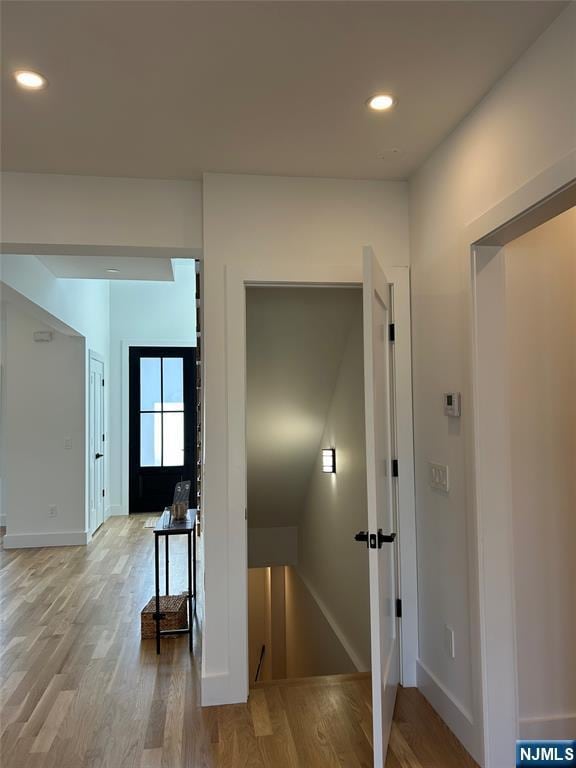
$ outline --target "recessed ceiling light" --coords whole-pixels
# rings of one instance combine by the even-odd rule
[[[47,81],[44,76],[37,72],[29,70],[19,70],[14,73],[15,79],[19,86],[28,90],[39,90],[43,88],[47,85]]]
[[[391,96],[387,94],[377,94],[369,99],[367,103],[370,109],[380,112],[381,111],[385,111],[389,109],[395,105],[395,99]]]
[[[120,269],[110,268],[105,270],[107,271],[105,272],[110,273],[119,273]]]

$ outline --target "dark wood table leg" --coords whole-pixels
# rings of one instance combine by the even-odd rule
[[[155,611],[156,633],[156,653],[160,654],[160,592],[159,559],[159,548],[158,535],[155,535]]]
[[[192,609],[192,592],[193,588],[192,579],[192,555],[191,548],[192,550],[191,532],[188,532],[187,552],[188,570],[188,605],[189,627],[189,646],[191,653],[193,650],[193,633],[194,615]]]
[[[165,537],[165,586],[166,590],[165,593],[167,596],[170,594],[169,589],[169,537],[167,534]]]

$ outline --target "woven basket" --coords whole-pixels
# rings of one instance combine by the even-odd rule
[[[186,629],[188,626],[186,596],[160,596],[160,612],[166,615],[160,620],[160,629],[165,630]],[[141,635],[142,639],[151,639],[156,637],[156,628],[154,618],[153,619],[156,608],[155,596],[150,600],[141,612]]]

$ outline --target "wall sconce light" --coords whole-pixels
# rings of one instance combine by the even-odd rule
[[[327,449],[322,449],[322,473],[336,473],[336,467],[335,448],[329,448]]]

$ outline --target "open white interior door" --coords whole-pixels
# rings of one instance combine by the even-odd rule
[[[363,299],[365,404],[368,519],[368,534],[372,659],[373,729],[374,768],[383,768],[389,740],[399,674],[399,645],[395,604],[396,597],[395,534],[392,488],[392,457],[390,359],[389,349],[390,287],[384,273],[378,264],[371,248],[364,248]]]

